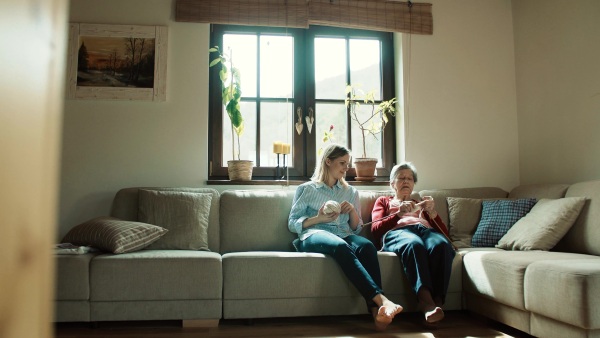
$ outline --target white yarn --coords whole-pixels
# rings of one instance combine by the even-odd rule
[[[402,206],[402,201],[399,200],[394,198],[390,202],[390,206],[400,208],[401,204]],[[408,212],[413,213],[421,210],[421,206],[417,204],[414,204],[413,208]]]
[[[325,214],[336,213],[340,213],[341,211],[341,207],[339,203],[335,201],[331,200],[330,200],[325,203],[324,208],[323,210]]]

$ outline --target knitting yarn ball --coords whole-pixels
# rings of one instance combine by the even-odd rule
[[[330,200],[326,202],[324,206],[324,213],[327,214],[336,213],[340,213],[341,211],[341,207],[339,203],[335,201],[331,200]]]

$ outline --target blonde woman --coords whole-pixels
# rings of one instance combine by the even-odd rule
[[[298,234],[299,239],[294,242],[299,252],[315,252],[329,255],[339,264],[346,276],[366,300],[368,308],[373,316],[376,329],[383,330],[390,324],[395,315],[401,312],[403,308],[389,300],[383,295],[380,271],[376,248],[369,240],[359,235],[362,225],[358,192],[354,187],[348,185],[344,178],[350,163],[350,151],[343,146],[332,144],[325,149],[310,181],[299,186],[296,191],[288,221],[289,230]],[[327,201],[334,201],[338,203],[330,203],[326,206]]]

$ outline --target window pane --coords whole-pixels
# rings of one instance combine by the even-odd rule
[[[277,141],[291,144],[291,153],[287,157],[287,165],[292,167],[291,159],[293,155],[293,147],[292,143],[293,135],[291,119],[291,114],[293,107],[292,102],[265,102],[261,104],[261,131],[260,140],[261,144],[260,155],[260,162],[261,166],[277,166],[277,155],[273,153],[273,142]],[[280,165],[283,165],[282,160],[284,159],[280,158]]]
[[[346,74],[346,44],[345,39],[333,38],[315,38],[314,44],[315,54],[314,60],[315,64],[315,94],[317,99],[344,99],[344,90],[347,83]]]
[[[381,67],[380,62],[381,54],[380,42],[376,40],[350,39],[350,69],[351,83],[355,86],[359,85],[366,92],[374,90],[375,95],[375,100],[381,100]]]
[[[260,52],[261,75],[260,80],[261,97],[267,97],[271,98],[282,97],[292,97],[293,79],[293,65],[294,61],[293,54],[293,38],[288,36],[273,36],[265,35],[260,38],[261,47]]]
[[[366,154],[363,153],[363,137],[357,122],[353,120],[351,126],[352,138],[353,142],[352,146],[353,152],[353,157],[365,157],[377,158],[379,162],[378,166],[382,165],[381,143],[383,134],[379,133],[375,135],[371,134],[366,130],[364,138],[366,147]],[[366,122],[371,115],[372,108],[371,105],[361,104],[356,110],[356,114],[359,121],[364,124],[364,128],[369,130],[372,122],[376,124],[375,128],[380,127],[377,123],[376,119]]]
[[[256,161],[256,103],[252,102],[241,102],[240,106],[244,122],[244,130],[239,140],[241,145],[240,160],[247,160]],[[223,107],[223,165],[226,166],[228,160],[237,159],[238,141],[237,134],[233,140],[232,137],[232,132],[231,123],[227,114]],[[235,140],[235,151],[232,151],[232,146]]]
[[[317,158],[320,157],[320,153],[319,149],[323,149],[330,143],[335,143],[348,146],[348,141],[347,137],[348,133],[347,126],[347,118],[346,109],[344,103],[335,104],[325,103],[316,103],[315,120],[315,125],[316,149]],[[332,125],[334,129],[330,131],[333,133],[333,140],[322,141],[326,131],[329,132]]]
[[[242,94],[243,97],[256,97],[257,91],[256,85],[257,79],[257,35],[241,34],[224,34],[223,39],[223,54],[229,56],[229,61],[233,61],[234,66],[238,68],[240,72],[240,79]],[[231,68],[230,63],[227,68]]]

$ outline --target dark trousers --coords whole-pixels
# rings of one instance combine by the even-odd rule
[[[422,287],[426,287],[431,293],[433,299],[439,299],[444,303],[449,283],[453,261],[455,254],[453,248],[444,235],[432,229],[426,227],[420,224],[416,224],[393,230],[386,234],[383,245],[383,250],[396,253],[399,257],[403,265],[405,273],[416,294]]]
[[[359,292],[365,299],[369,308],[378,306],[371,300],[378,294],[383,294],[381,286],[381,277],[379,263],[377,256],[377,250],[371,241],[361,236],[356,235],[352,235],[342,238],[328,232],[323,231],[314,234],[299,243],[298,250],[302,252],[311,252],[322,253],[333,257],[343,271],[346,276]]]

